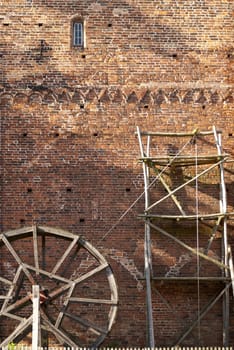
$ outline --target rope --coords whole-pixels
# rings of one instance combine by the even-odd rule
[[[198,191],[198,176],[197,178],[198,172],[198,151],[196,139],[194,139],[195,149],[195,168],[196,173],[195,190],[196,214],[196,234],[197,262],[197,303],[198,323],[198,345],[200,345],[201,333],[200,316],[199,318],[200,310],[200,282],[199,278],[200,274],[200,265],[199,246],[199,217],[198,219],[199,211]]]
[[[104,240],[118,225],[129,212],[138,202],[143,196],[145,194],[146,190],[148,191],[155,183],[160,177],[169,167],[172,162],[178,157],[187,146],[187,145],[191,143],[191,140],[188,140],[182,147],[168,163],[161,171],[153,180],[144,190],[137,198],[127,209],[119,218],[116,222],[102,237],[97,243],[98,244]],[[195,136],[195,132],[194,131],[194,136],[192,137],[192,141],[193,140]]]

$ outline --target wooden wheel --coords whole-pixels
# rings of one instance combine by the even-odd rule
[[[72,347],[89,346],[96,347],[102,342],[110,330],[115,320],[118,299],[116,283],[111,269],[104,257],[91,245],[82,238],[67,231],[48,227],[35,226],[6,232],[0,236],[0,252],[1,256],[0,283],[0,348],[11,342],[20,343],[29,343],[32,332],[32,285],[38,285],[40,290],[39,323],[39,339],[42,346],[55,345],[59,344]]]

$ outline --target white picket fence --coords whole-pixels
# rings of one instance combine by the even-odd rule
[[[32,346],[23,346],[11,344],[10,344],[6,347],[2,347],[0,350],[234,350],[233,347],[215,347],[217,346],[211,347],[162,347],[150,348],[144,347],[146,348],[134,347],[129,347],[125,348],[117,347],[112,347],[94,348],[90,348],[70,347],[38,347],[37,349],[33,349]]]

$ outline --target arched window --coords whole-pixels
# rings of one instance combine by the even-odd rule
[[[73,47],[77,47],[84,48],[85,46],[85,25],[84,20],[83,20],[79,18],[75,18],[72,22],[72,45]]]

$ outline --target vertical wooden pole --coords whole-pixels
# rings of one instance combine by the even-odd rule
[[[145,244],[144,249],[145,267],[146,289],[147,316],[148,344],[149,348],[154,348],[155,346],[154,332],[153,319],[152,305],[151,284],[151,275],[152,269],[151,252],[150,229],[150,224],[149,226],[150,219],[147,219],[145,225]],[[143,161],[143,173],[144,177],[145,195],[145,213],[147,213],[147,209],[150,203],[149,194],[149,180],[150,176],[149,169]],[[145,157],[145,154],[142,142],[141,135],[139,128],[137,126],[137,130],[139,145],[140,147],[141,157]],[[146,155],[149,156],[150,152],[150,136],[147,139],[147,144]]]
[[[33,350],[37,350],[40,345],[39,344],[39,334],[40,316],[39,311],[40,299],[40,295],[39,286],[37,285],[33,285],[32,288],[32,295],[33,309],[33,313],[32,332],[32,348]]]
[[[228,346],[229,342],[229,325],[230,321],[229,320],[230,316],[229,307],[230,302],[229,297],[229,289],[227,289],[223,296],[223,346]],[[226,189],[224,176],[224,172],[223,163],[220,163],[219,167],[220,171],[220,213],[226,214],[227,210],[227,204]],[[222,247],[222,262],[226,265],[228,265],[228,250],[227,227],[227,219],[225,215],[223,220],[223,224]],[[221,134],[216,131],[215,127],[213,127],[213,130],[216,143],[217,150],[219,155],[221,155],[222,151]],[[228,278],[228,272],[226,268],[223,271],[223,275]],[[227,286],[227,281],[226,284]]]

